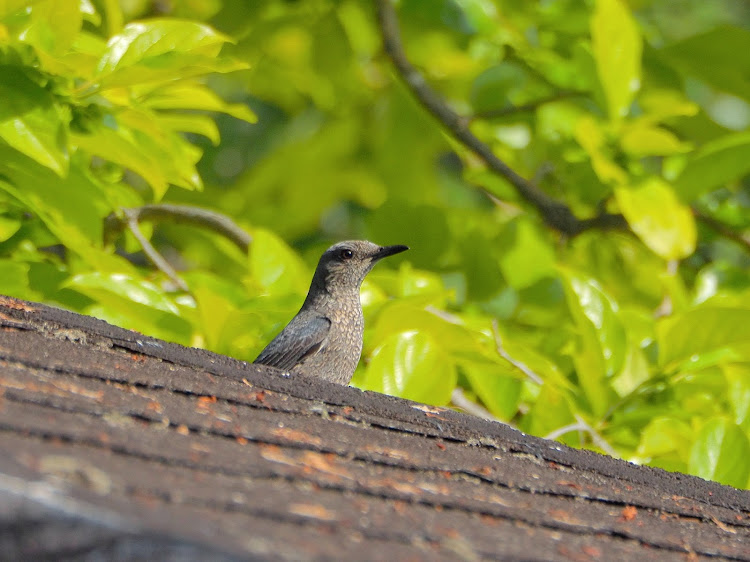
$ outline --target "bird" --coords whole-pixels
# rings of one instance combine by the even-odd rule
[[[287,371],[320,377],[331,382],[346,385],[350,382],[360,358],[363,340],[364,321],[360,299],[360,287],[365,277],[379,260],[406,251],[410,247],[403,245],[381,246],[365,240],[351,240],[335,243],[323,253],[318,263],[306,298],[298,313],[274,339],[261,352],[253,363],[272,366]]]

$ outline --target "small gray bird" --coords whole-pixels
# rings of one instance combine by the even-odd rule
[[[360,299],[360,287],[366,275],[380,259],[408,250],[408,246],[398,245],[381,247],[368,241],[344,241],[336,244],[327,249],[319,260],[308,294],[299,312],[289,323],[267,346],[254,362],[272,366],[285,370],[313,375],[340,384],[349,384],[358,363],[362,348],[364,322]]]

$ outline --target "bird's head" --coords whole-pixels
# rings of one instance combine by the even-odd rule
[[[313,280],[313,284],[325,289],[329,293],[334,293],[340,290],[358,289],[367,274],[380,259],[408,250],[407,246],[402,245],[386,246],[382,247],[368,241],[353,240],[336,243],[326,250],[320,259]]]

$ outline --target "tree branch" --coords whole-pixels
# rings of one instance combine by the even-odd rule
[[[575,414],[576,423],[564,426],[550,433],[543,438],[553,440],[563,435],[572,431],[580,431],[589,434],[593,444],[597,446],[610,456],[617,458],[620,456],[609,443],[580,416]]]
[[[695,208],[693,208],[693,213],[696,219],[704,224],[719,234],[733,241],[742,246],[745,251],[750,251],[750,240],[748,237],[734,231],[727,225],[715,218],[710,216]]]
[[[137,213],[130,209],[124,209],[127,225],[132,234],[141,245],[143,251],[156,268],[160,270],[166,275],[183,291],[188,292],[189,288],[167,261],[153,246],[140,229]]]
[[[243,251],[247,252],[252,241],[252,237],[229,217],[221,213],[197,207],[186,205],[164,204],[154,204],[122,210],[129,221],[131,216],[138,222],[146,220],[170,221],[182,224],[188,224],[207,228],[227,238]],[[121,218],[113,214],[105,219],[105,239],[109,240],[126,226]]]
[[[522,199],[537,209],[546,223],[551,227],[568,235],[575,235],[592,228],[608,229],[621,228],[626,224],[622,216],[605,214],[589,219],[579,220],[567,205],[550,197],[529,181],[521,176],[495,155],[491,148],[472,133],[467,125],[467,120],[453,111],[427,83],[422,75],[417,71],[406,57],[401,40],[396,14],[390,0],[376,0],[378,17],[385,52],[391,61],[397,73],[423,107],[436,118],[455,139],[476,154],[493,172],[507,180],[511,184]]]

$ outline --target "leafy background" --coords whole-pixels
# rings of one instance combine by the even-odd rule
[[[382,0],[238,1],[3,0],[0,11],[0,293],[58,305],[166,339],[250,360],[298,309],[319,253],[332,241],[349,238],[408,244],[413,250],[378,266],[362,288],[368,330],[355,385],[434,404],[448,404],[511,424],[527,432],[667,469],[687,472],[739,487],[750,487],[750,78],[750,7],[738,1],[574,0],[400,0],[395,31],[380,24],[393,8]],[[184,207],[142,207],[164,203],[203,207],[231,218],[251,235],[243,244],[217,231],[215,221],[183,216]],[[418,75],[396,68],[382,38],[401,31],[403,53]],[[511,169],[504,174],[462,140],[462,130]],[[429,89],[444,119],[434,119],[418,100],[420,86]],[[523,195],[528,184],[539,197]]]

